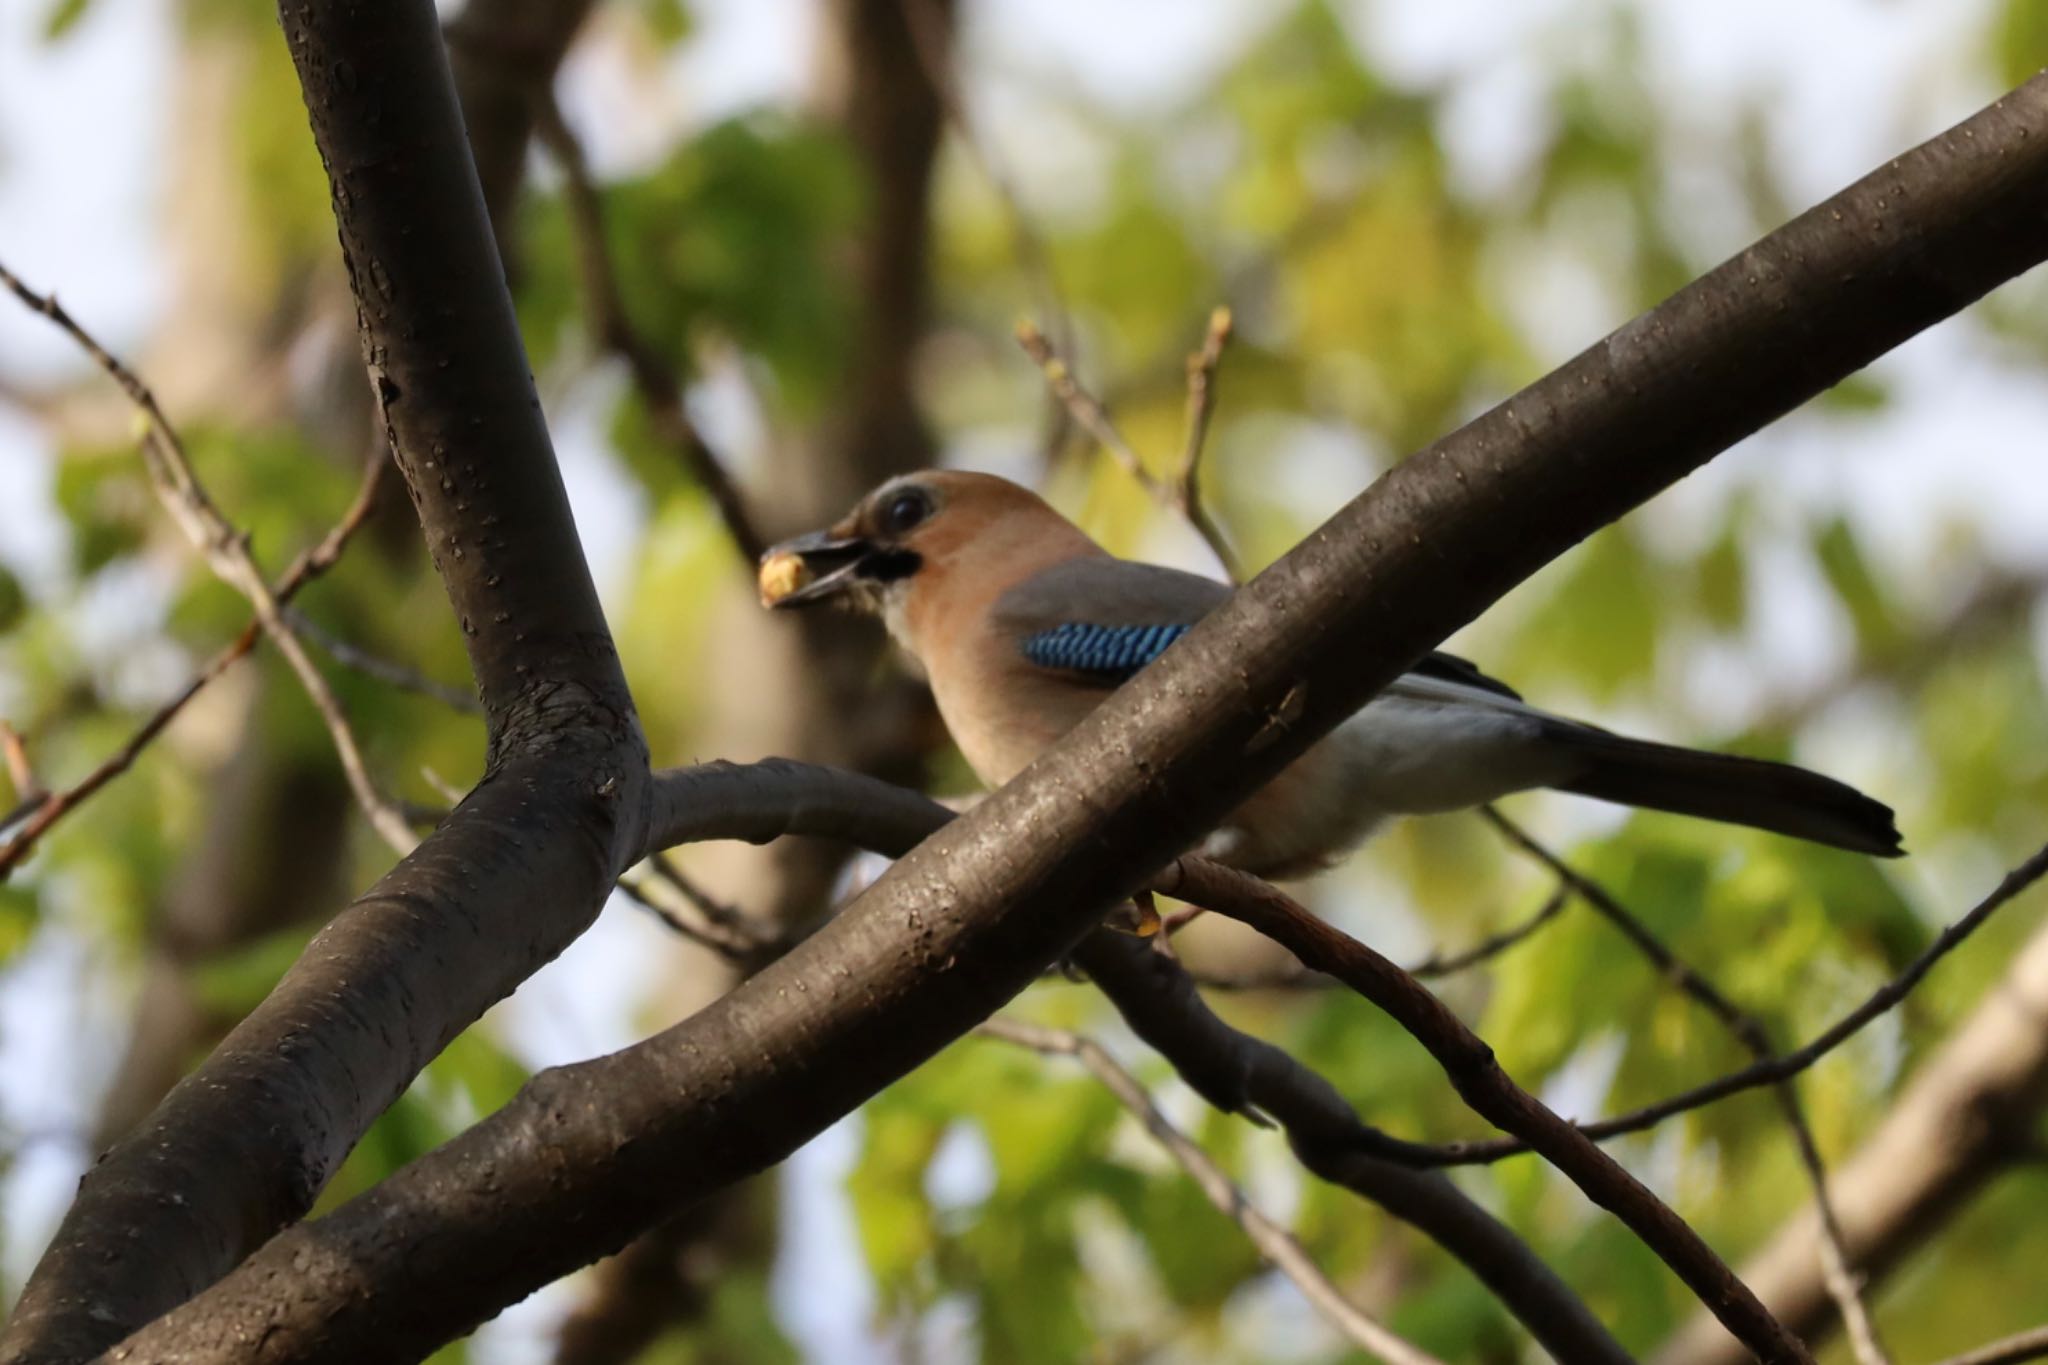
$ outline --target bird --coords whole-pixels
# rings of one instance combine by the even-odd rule
[[[1005,783],[1226,598],[1228,585],[1193,573],[1115,557],[1033,491],[989,473],[932,469],[883,482],[833,526],[774,545],[761,559],[759,583],[763,604],[781,611],[834,602],[875,616],[925,673],[943,722],[976,776],[992,789]],[[1275,880],[1306,876],[1340,861],[1391,818],[1473,808],[1518,791],[1550,788],[1616,803],[1751,827],[1881,858],[1904,853],[1891,808],[1837,780],[1792,765],[1632,738],[1537,708],[1463,658],[1433,650],[1231,812],[1204,841],[1200,851],[1239,870]]]

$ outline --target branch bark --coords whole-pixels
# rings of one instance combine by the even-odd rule
[[[462,626],[492,737],[485,780],[436,834],[326,928],[275,990],[131,1137],[114,1147],[88,1176],[0,1341],[0,1360],[84,1360],[216,1280],[281,1225],[301,1216],[361,1132],[445,1043],[582,931],[640,842],[647,774],[644,742],[582,556],[520,344],[454,99],[433,6],[423,1],[370,14],[288,3],[282,14],[329,174],[365,350],[387,433]]]

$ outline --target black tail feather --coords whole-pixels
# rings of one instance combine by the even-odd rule
[[[1753,758],[1699,751],[1625,737],[1562,722],[1551,737],[1585,760],[1585,770],[1573,780],[1554,784],[1558,789],[1613,802],[1742,825],[1875,856],[1896,858],[1904,852],[1891,808],[1841,782],[1795,766]]]

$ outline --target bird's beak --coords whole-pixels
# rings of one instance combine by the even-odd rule
[[[777,609],[804,606],[834,597],[853,585],[862,566],[876,553],[875,545],[863,538],[825,530],[804,535],[772,547],[762,558],[758,584],[764,605]]]

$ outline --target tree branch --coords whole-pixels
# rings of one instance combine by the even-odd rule
[[[1829,1188],[1848,1257],[1870,1279],[1879,1280],[1928,1243],[1990,1184],[2033,1150],[2041,1116],[2048,1106],[2048,924],[2039,924],[1961,1024],[1926,1059],[1877,1127],[1832,1177]],[[1804,1333],[1818,1340],[1833,1326],[1834,1308],[1817,1261],[1819,1226],[1813,1208],[1797,1213],[1745,1269],[1760,1293]],[[1656,1356],[1667,1365],[1733,1365],[1741,1358],[1712,1324],[1687,1323]],[[2009,876],[1990,900],[2001,900],[2048,871],[2048,849]]]
[[[1573,1181],[1593,1202],[1615,1214],[1663,1260],[1746,1346],[1765,1361],[1811,1361],[1803,1345],[1778,1325],[1705,1242],[1655,1194],[1575,1128],[1514,1083],[1498,1065],[1491,1048],[1424,987],[1379,953],[1324,922],[1272,886],[1200,858],[1180,859],[1158,888],[1240,921],[1287,947],[1304,965],[1339,978],[1382,1009],[1428,1049],[1467,1104],[1497,1126],[1520,1137]]]
[[[4,880],[53,825],[131,767],[142,752],[205,687],[253,650],[264,634],[260,619],[252,618],[237,638],[212,658],[187,683],[144,722],[122,746],[75,784],[43,795],[0,822],[1,830],[23,817],[28,822],[0,847],[0,880]],[[356,495],[336,525],[314,548],[301,553],[272,589],[276,602],[289,603],[302,587],[328,570],[373,509],[389,462],[380,441],[371,451]]]
[[[387,1357],[442,1340],[555,1275],[617,1246],[653,1216],[772,1163],[1010,999],[1119,901],[1429,648],[1538,566],[1743,436],[2040,259],[2048,246],[2048,77],[2043,77],[1807,213],[1520,395],[1395,468],[1321,530],[1238,592],[1008,785],[907,855],[819,934],[686,1023],[610,1058],[542,1074],[505,1110],[326,1218],[284,1233],[221,1284],[137,1337],[136,1349],[171,1351],[200,1340],[263,1342],[264,1352],[303,1360]],[[487,640],[475,653],[488,713],[499,714],[493,678],[517,659],[508,641]],[[365,1291],[396,1257],[413,1289],[403,1303]],[[492,1232],[483,1247],[447,1233],[467,1221]],[[529,881],[514,903],[531,906],[552,892]],[[286,32],[331,21],[292,10]],[[387,211],[433,195],[389,194]],[[328,151],[343,180],[356,158]],[[350,69],[388,73],[389,58]]]
[[[320,933],[274,991],[164,1103],[90,1172],[0,1341],[0,1360],[57,1362],[88,1358],[217,1279],[281,1225],[300,1216],[361,1133],[443,1045],[585,928],[640,845],[647,786],[646,750],[579,544],[523,354],[458,113],[431,2],[364,10],[287,2],[282,17],[334,192],[334,205],[386,438],[406,476],[434,560],[458,614],[491,734],[484,782],[425,843]]]
[[[374,831],[403,856],[418,843],[402,814],[380,793],[371,777],[354,732],[330,686],[308,655],[250,551],[248,537],[227,519],[197,476],[180,436],[148,386],[130,369],[104,349],[51,295],[38,295],[1,265],[0,281],[25,304],[68,334],[132,399],[144,422],[143,456],[150,484],[168,513],[216,576],[247,598],[263,628],[291,668],[328,731],[351,791]]]
[[[1666,1119],[1750,1089],[1786,1081],[1802,1073],[1874,1020],[1903,1001],[1934,966],[1964,941],[1993,914],[2048,873],[2048,846],[2042,848],[2014,869],[1970,911],[1949,926],[1905,968],[1831,1026],[1804,1045],[1620,1116],[1576,1125],[1583,1134],[1598,1141],[1647,1129]],[[1412,1154],[1431,1164],[1443,1166],[1489,1163],[1532,1150],[1525,1142],[1510,1138],[1412,1148]]]
[[[767,548],[738,490],[687,412],[682,386],[669,359],[634,326],[626,309],[605,231],[602,200],[592,180],[580,142],[564,120],[549,88],[541,85],[533,94],[535,131],[564,175],[564,193],[587,327],[594,343],[622,362],[656,430],[677,453],[685,469],[711,501],[741,558],[750,569]]]
[[[1323,1180],[1351,1190],[1418,1229],[1463,1263],[1555,1358],[1581,1365],[1627,1365],[1631,1360],[1579,1298],[1517,1236],[1437,1172],[1418,1170],[1381,1155],[1404,1145],[1367,1126],[1328,1082],[1282,1049],[1230,1027],[1209,1008],[1181,964],[1129,936],[1097,931],[1076,948],[1075,960],[1106,995],[1138,1037],[1166,1057],[1186,1082],[1216,1108],[1278,1123],[1303,1165]]]
[[[1734,1003],[1695,968],[1677,957],[1642,921],[1599,882],[1579,872],[1493,806],[1485,806],[1481,813],[1512,845],[1543,865],[1617,927],[1660,974],[1711,1014],[1761,1065],[1775,1061],[1777,1054],[1762,1023]],[[1813,1192],[1821,1232],[1819,1258],[1826,1287],[1850,1328],[1851,1345],[1859,1365],[1891,1365],[1850,1264],[1841,1229],[1829,1198],[1826,1170],[1794,1080],[1785,1079],[1773,1085],[1774,1094]]]

